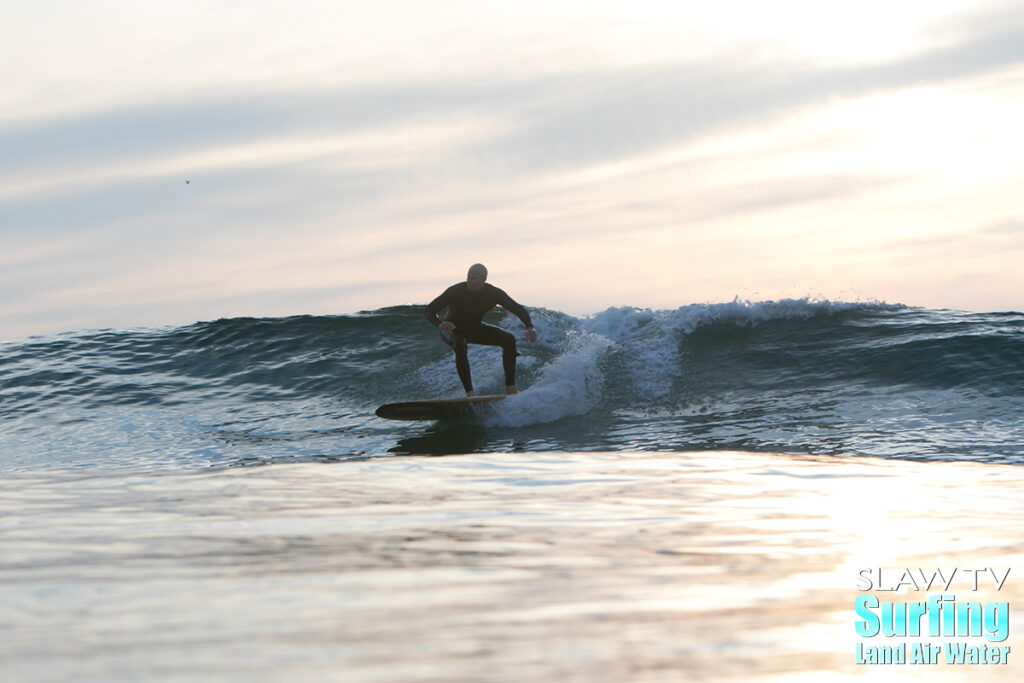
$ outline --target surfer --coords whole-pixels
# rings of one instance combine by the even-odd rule
[[[537,340],[537,334],[528,312],[501,289],[486,283],[487,269],[481,264],[475,264],[469,268],[466,281],[455,284],[448,288],[428,305],[425,312],[427,319],[438,328],[443,339],[454,351],[457,372],[467,396],[476,396],[472,384],[468,355],[468,343],[501,347],[507,394],[516,394],[515,377],[517,351],[515,337],[507,331],[482,322],[483,316],[498,305],[517,316],[526,326],[526,340],[531,343]],[[444,321],[439,318],[438,313],[447,307]]]

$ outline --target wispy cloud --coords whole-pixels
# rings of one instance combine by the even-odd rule
[[[748,122],[779,112],[837,97],[858,96],[891,89],[941,83],[1024,63],[1024,11],[1004,11],[973,16],[964,22],[957,42],[886,63],[856,68],[824,68],[728,53],[697,63],[567,73],[536,78],[521,75],[436,83],[420,82],[227,94],[213,99],[158,102],[40,123],[25,122],[0,128],[0,176],[29,173],[67,165],[118,163],[274,139],[341,135],[451,116],[483,116],[508,122],[507,130],[470,152],[496,164],[517,158],[533,167],[600,162],[691,138],[708,130]]]

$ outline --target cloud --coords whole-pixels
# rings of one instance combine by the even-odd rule
[[[1024,14],[1017,12],[1010,23],[994,25],[978,22],[985,30],[974,33],[957,43],[880,65],[851,68],[816,68],[812,65],[779,64],[770,62],[748,63],[739,55],[703,64],[666,67],[661,69],[639,68],[620,72],[569,77],[548,88],[545,97],[517,106],[519,127],[505,138],[493,142],[484,153],[495,158],[519,157],[535,170],[550,166],[586,164],[641,153],[664,145],[688,141],[707,132],[747,124],[836,98],[861,96],[902,88],[940,84],[1024,63]]]
[[[1008,253],[1024,250],[1024,243],[1018,239],[1024,234],[1024,221],[1014,218],[1007,218],[996,222],[939,234],[933,234],[902,240],[892,245],[901,251],[925,255],[926,258],[947,260],[954,256],[958,259],[987,257],[996,254],[1000,260],[1005,258]]]
[[[1024,236],[1024,220],[1012,218],[1009,218],[979,230],[979,233],[1000,236],[1009,236],[1013,237],[1020,236]],[[1020,246],[1024,249],[1024,244]]]
[[[754,56],[724,53],[716,59],[678,65],[572,72],[554,76],[455,80],[228,94],[210,99],[161,102],[43,122],[9,125],[0,131],[0,177],[63,165],[111,163],[257,140],[295,136],[335,135],[425,119],[471,113],[508,121],[507,131],[467,152],[491,168],[530,170],[593,163],[642,153],[658,146],[686,141],[709,130],[741,124],[836,97],[852,97],[890,89],[940,83],[1024,63],[1024,13],[1013,9],[972,15],[954,43],[884,64],[852,68],[817,68],[813,65],[775,62]]]
[[[448,88],[418,84],[394,86],[345,87],[332,90],[313,89],[231,94],[210,99],[185,99],[90,113],[53,121],[10,126],[0,132],[0,173],[23,172],[55,164],[108,163],[112,160],[128,160],[270,138],[304,135],[331,134],[378,127],[385,123],[459,108],[475,91],[464,87]]]

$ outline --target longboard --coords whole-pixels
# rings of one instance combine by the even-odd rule
[[[506,399],[506,395],[488,395],[480,396],[446,399],[435,399],[395,403],[383,405],[377,409],[375,414],[381,418],[397,420],[436,420],[463,417],[469,417],[474,415],[476,406]]]

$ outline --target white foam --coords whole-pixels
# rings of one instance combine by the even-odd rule
[[[836,302],[806,298],[758,302],[737,299],[730,302],[714,304],[694,304],[668,310],[615,307],[593,315],[580,318],[538,309],[536,316],[541,337],[529,353],[519,358],[519,369],[536,375],[529,387],[520,394],[495,405],[485,422],[492,425],[513,426],[552,422],[569,416],[585,414],[600,405],[608,378],[605,374],[610,356],[614,359],[616,390],[652,399],[663,398],[671,393],[674,381],[686,372],[680,353],[680,335],[690,335],[702,326],[719,323],[749,326],[772,320],[801,319],[856,310],[897,310],[905,307],[877,302]],[[500,350],[470,346],[475,387],[503,386]],[[457,395],[461,389],[449,356],[420,370],[420,378],[432,392]],[[542,365],[540,359],[554,354],[554,359]]]
[[[797,319],[807,319],[820,314],[831,314],[860,310],[890,311],[904,309],[903,305],[880,302],[838,302],[808,298],[755,302],[736,297],[731,302],[712,304],[691,304],[674,309],[656,310],[625,307],[611,308],[585,319],[587,329],[600,332],[618,341],[622,341],[652,326],[664,332],[681,331],[686,334],[691,334],[701,326],[718,322],[733,322],[739,325],[752,325],[772,320]]]
[[[604,379],[600,366],[603,356],[613,343],[604,336],[580,331],[568,331],[565,351],[554,360],[543,367],[539,376],[528,389],[496,405],[492,415],[484,419],[487,424],[505,426],[519,426],[555,421],[571,415],[582,415],[596,407],[600,403]]]

